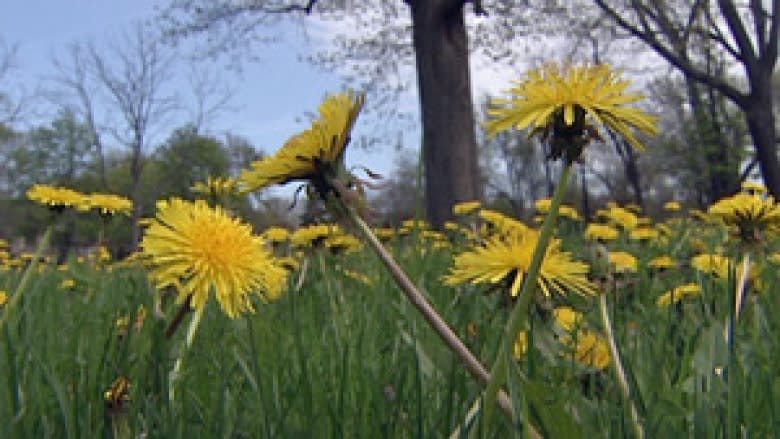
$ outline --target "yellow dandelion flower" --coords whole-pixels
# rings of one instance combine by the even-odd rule
[[[0,307],[4,306],[8,301],[8,296],[9,298],[7,291],[3,290],[0,290]]]
[[[740,238],[745,242],[759,242],[765,233],[775,233],[780,231],[780,207],[772,197],[740,193],[723,199],[709,207],[708,214],[712,217],[720,220],[727,225],[736,227]]]
[[[648,227],[639,227],[639,228],[632,230],[629,235],[630,239],[640,241],[653,240],[659,238],[660,234],[656,229]]]
[[[313,247],[324,242],[326,238],[333,235],[342,234],[341,230],[339,226],[332,224],[319,224],[317,225],[313,225],[301,227],[292,233],[290,240],[291,244],[296,247]]]
[[[656,302],[658,306],[663,307],[668,306],[673,303],[678,303],[684,299],[697,296],[701,294],[701,288],[699,284],[695,283],[688,283],[668,291],[658,298]]]
[[[561,205],[559,209],[559,217],[567,218],[573,221],[578,221],[582,219],[576,209],[570,206],[566,205]]]
[[[638,205],[634,203],[630,203],[624,206],[624,208],[630,212],[636,214],[634,215],[638,215],[641,214],[642,210],[641,206]]]
[[[571,331],[580,326],[583,320],[583,315],[579,312],[568,306],[561,306],[555,308],[553,312],[557,323],[564,329],[567,331]]]
[[[600,335],[594,332],[582,330],[577,334],[576,343],[574,347],[574,358],[582,365],[602,370],[606,369],[611,364],[611,355],[607,341]],[[571,346],[572,342],[567,343]]]
[[[730,259],[724,256],[715,254],[702,254],[696,256],[691,259],[691,264],[695,269],[715,276],[722,279],[727,279],[729,275],[729,271]]]
[[[458,215],[459,216],[463,215],[467,215],[481,208],[481,203],[478,201],[468,201],[466,202],[462,202],[457,204],[453,206],[452,210],[454,215]]]
[[[619,207],[612,207],[606,213],[607,219],[613,224],[619,226],[625,230],[632,230],[639,225],[639,218],[632,212],[627,209]]]
[[[328,96],[319,108],[320,118],[314,121],[310,128],[290,138],[277,153],[254,162],[249,170],[242,171],[238,184],[241,192],[253,192],[274,184],[282,184],[296,180],[319,181],[327,168],[337,167],[342,159],[353,125],[364,103],[364,95],[350,92]]]
[[[754,195],[761,195],[767,193],[767,188],[762,184],[757,182],[751,181],[744,181],[741,185],[741,190],[746,193]]]
[[[627,252],[619,251],[617,252],[609,252],[609,261],[613,266],[616,272],[620,273],[631,272],[637,272],[638,263],[636,257]]]
[[[780,252],[775,252],[771,254],[767,257],[767,259],[768,261],[774,264],[776,264],[780,265]]]
[[[417,232],[427,230],[431,228],[429,223],[424,220],[410,219],[402,222],[397,234],[403,235],[407,235],[417,231]]]
[[[272,227],[268,227],[261,235],[266,241],[277,244],[286,242],[290,239],[291,233],[288,229],[281,227],[274,226]]]
[[[585,233],[586,238],[593,240],[608,241],[614,240],[618,238],[620,234],[619,230],[607,225],[592,223],[594,224],[588,224],[586,228]]]
[[[352,235],[344,233],[339,233],[339,234],[328,236],[324,242],[325,247],[333,253],[352,253],[360,251],[363,247],[363,245],[361,241]]]
[[[74,289],[76,285],[76,283],[74,279],[69,278],[61,281],[59,288],[63,290],[67,290]]]
[[[550,208],[551,208],[552,200],[549,198],[544,198],[536,201],[534,205],[536,210],[541,213],[545,214],[545,213],[549,212]]]
[[[662,255],[664,256],[657,257],[648,262],[648,266],[653,268],[660,269],[669,269],[676,268],[677,264],[675,260],[667,255]]]
[[[527,225],[520,221],[493,210],[484,209],[479,212],[479,218],[489,225],[493,232],[506,235],[511,234],[522,234],[528,229]]]
[[[372,230],[379,240],[384,241],[389,241],[395,236],[396,232],[393,228],[377,228]]]
[[[110,194],[95,193],[85,196],[84,205],[81,210],[88,210],[95,209],[104,215],[114,215],[119,214],[130,215],[133,208],[133,204],[131,200],[121,196]]]
[[[663,210],[670,212],[677,212],[681,210],[681,204],[675,201],[668,201],[670,202],[666,202],[663,206]]]
[[[486,124],[487,131],[493,135],[508,130],[513,127],[520,130],[530,127],[547,131],[560,117],[565,128],[571,129],[583,124],[587,114],[596,124],[605,126],[616,132],[637,149],[642,150],[643,146],[635,136],[632,128],[651,135],[658,134],[657,118],[646,113],[640,109],[625,105],[644,99],[642,95],[627,93],[629,82],[621,79],[619,73],[613,72],[608,65],[587,65],[562,67],[551,64],[529,72],[528,77],[510,90],[511,99],[495,99],[492,103],[501,107],[489,109],[489,114],[495,118]]]
[[[36,184],[27,191],[27,198],[33,201],[51,208],[63,208],[67,207],[81,209],[85,206],[85,195],[79,192],[66,188],[40,184]]]
[[[170,285],[177,287],[179,291],[178,302],[182,303],[191,297],[191,307],[201,310],[207,302],[212,289],[222,309],[229,317],[234,318],[245,312],[250,312],[254,310],[249,294],[258,294],[261,298],[279,296],[286,283],[287,272],[274,261],[261,238],[252,235],[251,227],[230,216],[220,207],[211,208],[202,200],[191,202],[175,198],[168,201],[158,202],[158,211],[155,223],[148,228],[141,244],[142,250],[151,263],[151,277],[159,287]]]
[[[205,182],[196,182],[190,189],[191,191],[205,196],[216,197],[224,197],[235,193],[237,188],[237,181],[231,178],[214,177],[216,178],[208,177]]]
[[[443,278],[446,285],[490,283],[498,283],[514,274],[510,293],[513,297],[517,295],[523,279],[529,268],[539,236],[539,231],[529,228],[525,233],[502,236],[494,236],[483,245],[462,253],[455,257],[450,273]],[[596,293],[595,288],[587,279],[589,268],[587,264],[572,260],[570,253],[560,250],[560,240],[552,240],[545,254],[537,280],[538,287],[549,297],[553,292],[563,295],[570,291],[585,295],[592,295]]]
[[[7,249],[9,246],[8,241],[5,239],[0,238],[0,250]]]

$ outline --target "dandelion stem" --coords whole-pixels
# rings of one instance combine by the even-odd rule
[[[43,254],[48,248],[55,226],[51,223],[45,231],[39,242],[35,253],[14,292],[0,317],[0,332],[1,334],[8,320],[16,307],[21,301],[22,296],[26,290],[34,272],[37,268],[40,259]]]
[[[644,430],[642,425],[640,416],[633,398],[625,370],[623,366],[611,322],[608,312],[606,294],[599,295],[599,306],[601,317],[609,344],[609,347],[622,395],[629,405],[630,413],[636,437],[639,439],[644,439]]]
[[[197,309],[192,319],[188,328],[185,343],[182,347],[173,369],[169,376],[169,398],[170,402],[175,402],[175,387],[180,375],[183,359],[191,346],[200,323],[205,309],[205,306]]]
[[[486,385],[490,380],[490,375],[487,370],[465,345],[412,282],[376,237],[369,227],[353,209],[346,208],[348,215],[383,263],[388,269],[396,282],[406,297],[423,315],[429,324],[461,361],[474,378],[482,385]],[[511,418],[514,412],[511,401],[506,393],[502,391],[497,395],[499,407]],[[537,432],[532,430],[532,436],[541,437]]]
[[[505,326],[503,337],[500,343],[498,353],[491,369],[491,378],[485,391],[484,416],[489,420],[499,391],[507,379],[509,364],[509,360],[515,340],[519,331],[523,329],[527,323],[528,312],[543,259],[552,236],[560,205],[566,192],[573,164],[567,161],[560,176],[548,213],[543,223],[538,242],[516,303]],[[525,424],[530,426],[529,421]]]

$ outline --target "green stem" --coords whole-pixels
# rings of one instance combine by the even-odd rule
[[[737,437],[738,431],[738,407],[739,399],[737,394],[739,387],[737,370],[737,348],[735,336],[735,331],[743,301],[750,269],[750,254],[746,252],[743,258],[742,269],[736,283],[733,306],[729,306],[729,315],[726,327],[726,338],[728,350],[728,363],[726,376],[728,387],[726,437]]]
[[[635,403],[632,397],[632,393],[617,345],[607,307],[606,294],[601,294],[599,298],[599,306],[601,317],[608,342],[610,351],[622,394],[629,406],[633,426],[635,434],[638,439],[643,439],[645,436],[640,416]]]
[[[191,346],[205,310],[205,306],[196,310],[195,314],[192,319],[189,325],[184,346],[183,346],[175,363],[174,367],[169,376],[169,398],[170,402],[175,402],[175,385],[179,378],[184,357]]]
[[[498,353],[491,369],[491,378],[485,391],[484,419],[490,419],[499,391],[507,379],[509,362],[513,344],[518,334],[526,325],[530,304],[536,285],[539,272],[550,241],[553,235],[559,209],[567,189],[572,167],[572,163],[566,162],[558,182],[549,211],[542,226],[538,242],[535,249],[529,269],[524,281],[515,306],[512,311],[505,327],[503,337],[500,343]],[[530,426],[530,422],[525,424]]]
[[[1,334],[7,322],[20,302],[22,297],[25,292],[33,274],[36,270],[40,259],[43,254],[48,248],[54,229],[54,224],[50,224],[45,231],[39,242],[35,253],[14,292],[0,317],[0,334]]]

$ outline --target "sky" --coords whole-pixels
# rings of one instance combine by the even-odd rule
[[[205,60],[199,66],[217,72],[233,92],[229,108],[209,124],[208,131],[218,136],[228,132],[248,138],[252,144],[268,153],[274,152],[291,136],[309,126],[306,114],[316,111],[325,94],[343,89],[342,81],[336,74],[326,72],[300,59],[316,46],[311,40],[305,40],[294,24],[279,29],[279,42],[253,45],[249,49],[254,60],[248,56],[242,61],[240,74],[229,67],[227,60]],[[154,5],[166,3],[153,0],[14,0],[5,2],[0,19],[0,39],[4,44],[17,46],[14,74],[9,79],[13,95],[32,94],[55,72],[52,62],[53,57],[64,57],[68,43],[93,41],[98,45],[118,37],[122,30],[131,29],[134,22],[154,17]],[[352,147],[347,155],[348,164],[362,164],[377,172],[387,174],[393,170],[396,139],[390,144],[367,151]],[[53,113],[45,99],[31,99],[32,111],[28,111],[24,120],[28,125],[47,123]],[[183,77],[174,81],[173,87],[186,94],[191,88]],[[185,43],[180,51],[187,55],[193,45]],[[169,130],[163,130],[156,142],[163,141]],[[359,120],[356,130],[358,136],[361,129]],[[10,84],[2,84],[4,90]]]

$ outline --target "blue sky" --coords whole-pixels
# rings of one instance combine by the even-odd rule
[[[231,105],[235,111],[225,112],[208,127],[210,132],[217,134],[229,132],[247,137],[256,146],[270,153],[282,145],[286,139],[308,125],[303,114],[315,111],[324,96],[329,92],[338,91],[343,84],[335,74],[324,72],[298,58],[312,45],[303,40],[299,32],[291,25],[281,29],[281,42],[268,45],[255,45],[250,48],[259,61],[244,61],[240,75],[228,69],[224,61],[205,62],[203,66],[218,70],[235,93]],[[5,2],[0,19],[0,37],[6,44],[18,46],[15,71],[10,84],[0,84],[1,89],[22,87],[29,94],[42,84],[44,78],[53,74],[52,57],[63,56],[68,43],[93,41],[98,44],[116,37],[121,30],[130,28],[133,22],[153,17],[155,0],[19,0]],[[387,174],[392,170],[394,141],[385,147],[368,152],[353,148],[348,154],[348,162],[365,165],[378,172]],[[48,105],[41,100],[32,100],[34,109],[24,122],[28,124],[45,123],[48,112],[40,110]],[[189,85],[183,79],[173,84],[187,94]],[[169,130],[161,130],[163,138]],[[356,135],[361,131],[359,120]],[[363,120],[364,126],[371,123]]]

